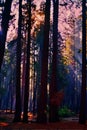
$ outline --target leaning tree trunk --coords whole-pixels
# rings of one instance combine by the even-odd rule
[[[50,22],[50,0],[46,0],[45,16],[45,20],[44,31],[44,39],[42,56],[42,60],[41,75],[41,82],[39,94],[38,104],[38,108],[37,121],[41,123],[42,121],[42,123],[47,122],[47,117],[46,113],[47,109],[47,81],[48,67],[48,52],[49,40],[49,36]]]
[[[24,98],[24,111],[23,118],[23,122],[28,122],[28,102],[29,94],[29,90],[30,76],[30,45],[31,35],[30,37],[31,31],[31,0],[28,0],[29,8],[29,12],[28,10],[29,14],[28,27],[28,38],[27,49],[26,62],[26,67],[25,80],[25,85]]]
[[[20,86],[21,72],[21,29],[22,15],[22,0],[19,0],[19,15],[18,30],[18,37],[17,44],[16,59],[16,100],[15,109],[15,113],[14,122],[20,122],[21,120],[21,101]]]
[[[4,10],[2,16],[2,22],[1,27],[2,31],[1,29],[2,32],[0,32],[0,69],[1,71],[1,67],[3,60],[4,53],[5,47],[5,45],[7,33],[8,27],[10,25],[8,25],[10,17],[10,13],[11,9],[12,0],[6,0],[4,7]]]
[[[54,106],[51,101],[52,101],[53,96],[53,94],[54,96],[57,91],[57,59],[58,53],[57,52],[58,48],[57,50],[58,36],[58,10],[59,0],[53,0],[53,51],[52,66],[51,79],[50,83],[50,87],[49,91],[50,95],[50,98],[49,111],[50,109],[49,114],[49,121],[52,122],[58,121],[58,108],[55,103]]]
[[[83,1],[82,2],[82,81],[81,96],[80,111],[79,119],[79,123],[81,124],[85,124],[86,122],[86,0],[85,0]]]

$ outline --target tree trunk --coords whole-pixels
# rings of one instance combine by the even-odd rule
[[[33,113],[35,116],[36,112],[36,94],[37,90],[36,81],[36,75],[35,62],[35,42],[34,40],[34,45],[31,47],[34,49],[33,56],[33,68],[34,66],[33,71],[34,71],[33,74],[34,72],[33,77]]]
[[[58,48],[57,50],[58,35],[58,10],[59,0],[53,0],[53,52],[52,67],[51,79],[50,86],[50,91],[49,89],[50,97],[50,104],[49,108],[50,106],[49,110],[50,108],[49,114],[49,118],[50,122],[53,122],[58,121],[58,107],[57,104],[54,108],[54,105],[52,105],[51,101],[53,94],[57,92],[58,91],[57,86],[57,59],[58,53],[57,52]]]
[[[25,81],[25,72],[26,68],[25,70],[26,66],[26,47],[22,48],[24,49],[23,52],[23,66],[22,70],[23,68],[22,75],[22,92],[21,96],[22,104],[22,112],[24,107],[24,106],[23,102],[24,104],[24,93]],[[26,38],[25,39],[26,41]],[[25,43],[24,42],[24,44],[25,44]]]
[[[4,55],[5,45],[7,33],[9,20],[10,18],[10,14],[11,8],[12,0],[6,0],[3,13],[2,16],[2,22],[1,27],[2,29],[0,33],[0,69],[1,71],[1,67],[3,60]]]
[[[26,67],[25,80],[25,85],[24,98],[24,111],[23,118],[23,122],[28,122],[28,102],[29,94],[29,90],[30,76],[30,43],[31,37],[30,39],[31,29],[31,1],[32,0],[28,1],[29,7],[29,12],[28,10],[29,14],[28,27],[28,38],[27,49],[26,62]]]
[[[38,107],[37,121],[41,123],[47,122],[47,114],[46,116],[47,112],[46,114],[47,110],[47,81],[48,67],[48,52],[49,40],[49,36],[50,22],[50,0],[46,0],[45,16],[45,20],[44,33],[44,41],[43,45],[42,60],[42,64],[41,68],[42,66],[41,73],[41,82],[39,94]]]
[[[22,15],[22,0],[19,0],[19,15],[18,30],[18,39],[17,44],[16,59],[16,100],[15,109],[15,113],[14,122],[20,122],[21,120],[21,101],[20,86],[21,72],[21,29]]]
[[[85,124],[86,122],[86,0],[82,1],[82,81],[81,96],[80,108],[79,123],[81,124]]]

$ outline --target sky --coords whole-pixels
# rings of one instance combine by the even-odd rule
[[[34,0],[35,4],[37,4],[37,8],[39,8],[41,2],[46,0]]]

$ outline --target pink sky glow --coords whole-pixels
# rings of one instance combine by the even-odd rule
[[[71,9],[67,9],[64,7],[61,8],[60,6],[59,11],[59,23],[58,28],[61,33],[63,33],[65,28],[69,28],[67,29],[71,28],[69,27],[69,23],[68,25],[65,21],[64,23],[64,19],[67,19],[71,16],[69,15],[73,15],[73,18],[78,18],[78,17],[81,13],[81,8],[76,9],[74,4],[73,7]],[[14,0],[13,4],[12,7],[12,14],[16,14],[15,15],[16,20],[14,20],[14,28],[13,25],[10,25],[9,30],[7,36],[7,41],[9,41],[16,37],[17,37],[17,33],[18,23],[18,6],[13,6],[14,5],[16,4],[14,3],[18,1],[16,0]],[[35,4],[37,5],[37,9],[39,9],[40,3],[45,0],[34,0]],[[51,9],[51,13],[52,15],[52,11]]]

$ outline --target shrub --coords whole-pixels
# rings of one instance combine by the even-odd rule
[[[60,108],[58,112],[59,116],[62,117],[67,117],[74,116],[76,114],[73,112],[68,108],[66,107],[68,106],[63,106],[65,107]]]

